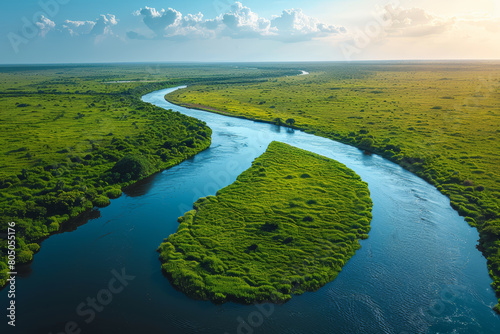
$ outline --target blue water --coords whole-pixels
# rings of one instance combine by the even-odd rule
[[[81,219],[73,224],[74,231],[53,236],[45,241],[29,271],[17,279],[16,290],[17,319],[15,329],[8,327],[2,312],[1,333],[82,333],[317,333],[500,333],[500,317],[491,310],[496,300],[487,271],[486,261],[476,248],[478,234],[449,206],[449,200],[426,182],[381,157],[364,155],[357,149],[326,139],[276,126],[178,107],[165,101],[164,97],[172,88],[145,95],[142,100],[167,109],[173,109],[206,122],[213,130],[213,146],[192,159],[138,184],[109,206],[94,213],[90,220]],[[316,292],[303,294],[282,305],[245,306],[232,303],[218,305],[190,299],[173,289],[161,272],[156,249],[165,237],[177,231],[177,217],[183,215],[199,197],[215,194],[217,190],[233,182],[275,139],[340,161],[358,173],[369,185],[374,205],[370,236],[336,279]],[[123,271],[130,276],[120,292],[110,294],[109,282]],[[106,304],[90,319],[88,302],[97,297]],[[4,288],[0,293],[0,306],[3,311],[7,306],[7,292]]]

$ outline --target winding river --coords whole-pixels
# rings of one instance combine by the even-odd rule
[[[157,91],[143,97],[144,101],[203,120],[213,129],[213,142],[211,148],[177,166],[138,183],[108,207],[94,212],[66,227],[69,233],[61,233],[46,240],[32,265],[16,280],[16,330],[7,327],[4,314],[7,303],[6,289],[0,292],[0,304],[2,311],[1,333],[169,333],[288,333],[500,333],[500,317],[490,309],[496,302],[485,260],[476,248],[478,234],[450,207],[448,199],[423,180],[381,157],[364,155],[357,149],[331,140],[269,124],[254,122],[176,106],[164,101],[164,95],[176,88]],[[370,236],[336,279],[316,292],[297,296],[284,305],[245,306],[231,303],[220,305],[190,299],[172,288],[161,272],[156,249],[162,240],[177,229],[177,217],[184,214],[199,197],[215,194],[217,190],[233,182],[274,139],[341,161],[360,175],[369,185],[374,205]],[[118,289],[116,276],[124,273],[129,276]],[[90,304],[95,298],[98,310],[90,312]]]

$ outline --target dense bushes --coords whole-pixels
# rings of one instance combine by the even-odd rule
[[[71,100],[76,106],[68,104],[63,116],[55,106],[53,111],[48,108],[43,111],[46,116],[57,115],[47,127],[36,136],[47,141],[52,140],[51,145],[40,145],[38,141],[26,140],[21,143],[23,148],[8,151],[4,155],[8,159],[9,168],[16,165],[21,167],[12,175],[1,174],[6,169],[0,169],[0,234],[6,233],[9,221],[16,221],[17,250],[17,264],[30,262],[39,248],[36,242],[58,231],[62,223],[96,206],[101,208],[110,204],[110,198],[120,197],[122,188],[157,171],[173,166],[209,147],[211,131],[204,123],[176,112],[169,111],[141,102],[140,95],[146,89],[162,88],[165,84],[155,83],[141,89],[127,90],[126,94],[104,93],[110,88],[103,86],[102,91],[87,95],[81,94]],[[3,109],[3,118],[10,119],[17,125],[16,131],[19,137],[32,136],[33,129],[30,125],[31,112],[24,114],[14,108],[13,102],[11,107]],[[7,240],[0,238],[0,287],[5,284]],[[48,105],[62,98],[53,93],[37,93],[37,99]],[[18,91],[16,96],[5,99],[30,99]],[[82,109],[90,109],[84,112],[85,117],[66,117],[73,114],[78,115]],[[0,125],[4,131],[10,126],[7,120]],[[92,110],[99,105],[106,108],[99,111]],[[96,129],[94,124],[102,124],[106,126]],[[28,152],[32,153],[31,159],[24,156]],[[115,109],[121,111],[117,118]],[[64,149],[56,145],[67,145]]]

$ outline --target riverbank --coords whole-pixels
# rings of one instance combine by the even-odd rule
[[[198,105],[189,103],[177,102],[172,101],[167,98],[168,94],[165,96],[165,100],[173,105],[184,108],[195,110],[200,110],[217,114],[234,118],[242,119],[251,121],[259,123],[272,124],[270,125],[282,126],[287,128],[306,132],[307,133],[311,133],[306,130],[296,126],[284,123],[283,120],[279,119],[272,121],[251,117],[243,115],[235,115],[230,113],[230,112],[202,105]],[[186,87],[181,87],[180,89],[188,88]]]

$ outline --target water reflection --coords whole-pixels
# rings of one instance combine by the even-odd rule
[[[73,218],[61,225],[60,229],[58,233],[58,234],[63,233],[76,231],[80,226],[84,225],[90,220],[97,219],[101,217],[101,213],[99,209],[95,208],[87,211],[75,218]]]
[[[155,174],[151,176],[143,179],[121,190],[126,195],[130,197],[139,197],[147,194],[151,189],[154,183],[155,178],[159,175]]]

